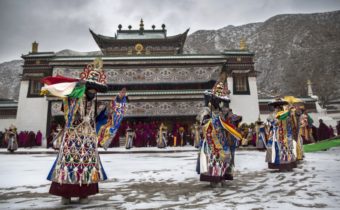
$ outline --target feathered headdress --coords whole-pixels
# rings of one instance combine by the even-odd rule
[[[98,92],[106,92],[108,88],[107,85],[106,76],[103,69],[103,63],[101,59],[100,58],[96,58],[93,63],[89,64],[85,67],[83,71],[80,75],[80,80],[86,81],[86,88],[89,89],[94,89]]]
[[[208,89],[204,94],[205,100],[205,105],[207,106],[209,103],[216,108],[221,108],[220,105],[221,101],[222,102],[226,104],[229,104],[230,100],[229,96],[230,92],[227,87],[226,80],[227,79],[226,74],[225,72],[222,72],[219,78],[210,92]]]

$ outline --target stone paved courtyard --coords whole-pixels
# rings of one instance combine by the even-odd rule
[[[46,177],[55,158],[55,154],[8,155],[10,154],[0,154],[0,209],[134,209],[246,209],[310,209],[314,208],[329,209],[340,209],[340,149],[336,148],[329,151],[306,154],[305,162],[291,172],[279,173],[268,170],[264,161],[265,152],[255,151],[238,151],[236,155],[236,167],[235,180],[228,182],[222,187],[211,188],[208,183],[198,182],[199,176],[195,173],[196,152],[166,153],[153,153],[137,154],[133,153],[121,154],[102,154],[101,158],[109,180],[99,184],[100,193],[91,197],[90,204],[80,205],[74,197],[71,205],[65,206],[61,205],[59,197],[48,194],[50,184]]]

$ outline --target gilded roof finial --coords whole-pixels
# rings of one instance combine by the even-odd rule
[[[96,58],[93,62],[94,69],[98,71],[102,71],[103,69],[103,62],[101,58]]]
[[[240,50],[247,50],[247,48],[245,40],[242,38],[241,37],[240,44]]]
[[[140,30],[144,30],[143,18],[142,20],[141,18],[140,25]]]
[[[32,53],[37,53],[38,51],[38,44],[35,40],[32,44]]]

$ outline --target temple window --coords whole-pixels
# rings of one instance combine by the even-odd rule
[[[39,79],[31,79],[29,82],[29,86],[28,93],[27,97],[44,97],[40,95],[40,91],[42,86],[42,84]]]
[[[236,95],[250,95],[249,83],[248,79],[248,75],[246,74],[234,74],[233,77],[233,94]]]

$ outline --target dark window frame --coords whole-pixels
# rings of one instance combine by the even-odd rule
[[[235,73],[237,74],[233,74],[232,79],[233,77],[233,95],[250,95],[249,78],[248,74],[246,73]],[[245,77],[246,79],[246,89],[248,90],[244,91],[241,91],[237,90],[237,78],[240,77]]]
[[[37,97],[41,98],[45,96],[41,95],[40,96],[40,91],[39,89],[38,93],[31,92],[33,91],[31,90],[35,87],[33,87],[36,83],[37,82],[41,84],[41,88],[43,85],[40,81],[40,79],[29,79],[29,85],[28,89],[27,98],[39,98]]]

